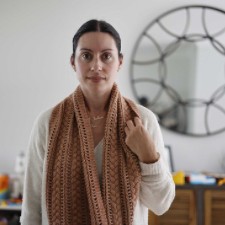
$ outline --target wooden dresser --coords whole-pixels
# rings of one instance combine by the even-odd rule
[[[176,196],[169,210],[164,214],[160,216],[156,216],[154,213],[149,210],[149,225],[225,225],[225,185],[221,186],[213,185],[194,185],[187,184],[183,185],[176,185]]]

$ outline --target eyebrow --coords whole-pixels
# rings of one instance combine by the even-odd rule
[[[80,51],[85,50],[92,52],[94,52],[90,49],[86,48],[82,48],[81,50],[80,48]],[[110,50],[113,51],[113,49],[105,49],[100,52],[102,52]]]

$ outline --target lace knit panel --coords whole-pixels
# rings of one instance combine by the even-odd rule
[[[48,148],[46,168],[46,202],[49,224],[59,225],[76,224],[132,224],[133,220],[134,212],[138,196],[141,179],[141,173],[137,156],[125,145],[125,135],[124,128],[127,120],[139,115],[136,105],[130,100],[123,98],[118,89],[116,84],[114,84],[111,95],[105,130],[102,169],[102,191],[100,187],[94,153],[94,145],[90,121],[86,112],[83,94],[80,85],[74,92],[55,107],[51,115],[50,124],[49,143]]]

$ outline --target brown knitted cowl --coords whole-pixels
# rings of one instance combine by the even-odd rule
[[[128,225],[133,223],[134,212],[138,197],[141,179],[141,170],[138,162],[138,158],[127,146],[125,142],[125,134],[124,129],[127,121],[139,115],[136,105],[130,100],[121,96],[117,85],[114,83],[111,93],[109,107],[106,122],[102,163],[102,191],[101,189],[95,159],[94,148],[94,144],[90,121],[87,114],[82,90],[80,86],[70,95],[54,107],[51,115],[46,170],[46,203],[49,225],[74,225],[78,224],[105,225]]]

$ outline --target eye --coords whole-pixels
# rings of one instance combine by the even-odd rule
[[[82,55],[82,58],[86,59],[90,59],[91,57],[92,56],[88,53],[86,53]]]
[[[103,58],[106,59],[110,59],[111,57],[111,55],[107,53],[103,55]]]

